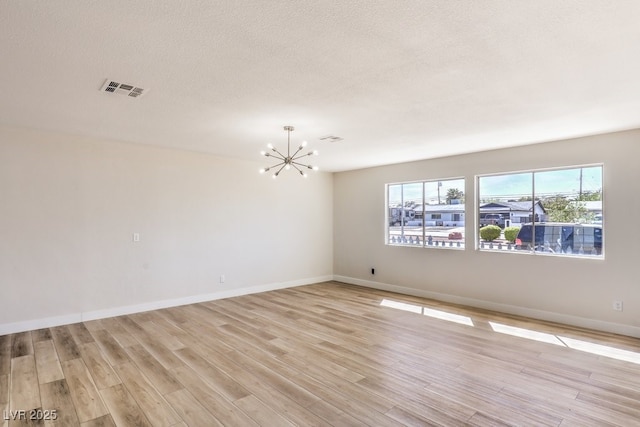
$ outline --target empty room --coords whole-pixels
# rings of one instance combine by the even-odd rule
[[[0,0],[0,427],[33,426],[633,426],[640,420],[640,206],[634,195],[640,184],[640,2],[628,0],[313,2]]]

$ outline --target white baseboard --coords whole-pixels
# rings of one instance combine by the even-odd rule
[[[112,317],[183,305],[215,300],[311,284],[333,280],[354,285],[432,299],[440,301],[469,306],[569,325],[640,338],[640,327],[620,324],[592,319],[504,304],[401,286],[337,275],[330,275],[311,278],[232,289],[206,294],[202,294],[167,300],[153,301],[145,303],[85,312],[75,313],[52,317],[35,319],[10,323],[0,324],[0,335],[8,334]]]
[[[99,310],[69,314],[65,315],[10,323],[0,324],[0,336],[3,335],[82,322],[148,311],[153,310],[233,297],[310,284],[334,280],[332,275],[304,279],[231,289],[207,294],[202,294],[172,299],[146,302],[139,304],[115,307]]]
[[[0,336],[20,332],[28,331],[57,326],[76,323],[83,321],[81,313],[77,313],[73,314],[37,319],[10,323],[0,324]]]
[[[495,311],[515,315],[595,330],[640,338],[640,327],[609,322],[534,309],[453,295],[383,283],[344,276],[334,275],[334,280],[340,282],[376,289],[432,299],[440,301]]]

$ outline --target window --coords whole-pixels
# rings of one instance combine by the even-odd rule
[[[478,210],[477,214],[479,227],[478,244],[480,250],[528,252],[570,256],[603,257],[603,205],[602,164],[567,168],[484,176],[478,177]]]
[[[464,197],[465,180],[462,178],[442,180],[392,184],[387,184],[387,202],[386,243],[392,245],[422,247],[455,248],[464,248],[465,195]]]

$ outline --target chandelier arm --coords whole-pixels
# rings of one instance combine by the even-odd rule
[[[297,166],[298,166],[309,169],[313,169],[313,167],[312,165],[304,164],[297,162],[292,161],[291,164]]]
[[[285,156],[281,153],[275,148],[274,148],[271,150],[278,154],[278,156],[274,156],[273,154],[270,156],[281,158],[279,159],[285,160],[286,158],[286,156]],[[281,157],[278,157],[279,156]]]
[[[305,147],[298,147],[298,148],[291,156],[292,159],[295,159],[297,154]]]
[[[296,160],[304,157],[313,156],[314,154],[314,152],[309,152],[300,155],[296,157],[293,157],[292,155],[292,160]]]
[[[272,165],[267,168],[272,169],[273,169],[281,165],[286,165],[286,162],[282,161],[282,162]]]
[[[282,165],[278,171],[274,174],[274,176],[278,176],[283,169],[285,168],[286,164],[282,164]]]
[[[298,168],[298,166],[296,164],[292,163],[291,164],[296,170],[302,174],[303,174],[302,170]]]

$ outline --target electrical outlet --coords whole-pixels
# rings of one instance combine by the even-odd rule
[[[612,306],[613,310],[618,311],[623,311],[623,302],[621,301],[613,301],[613,302]]]
[[[371,268],[371,274],[374,275],[375,275],[375,268]]]
[[[219,281],[221,283],[225,283],[225,276],[224,274],[220,276]]]
[[[139,242],[140,240],[140,233],[133,233],[132,238],[134,243],[135,242]]]

